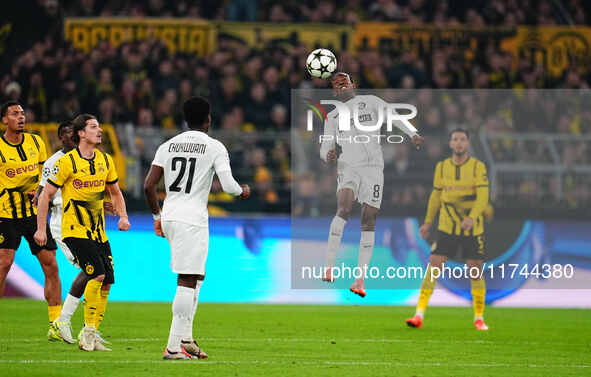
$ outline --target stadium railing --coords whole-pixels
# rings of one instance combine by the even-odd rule
[[[534,133],[525,134],[489,132],[483,130],[479,134],[479,141],[488,166],[491,189],[491,199],[497,206],[513,208],[529,208],[535,211],[538,215],[548,209],[557,209],[577,214],[581,207],[591,201],[591,164],[589,164],[591,155],[591,136],[585,135]]]

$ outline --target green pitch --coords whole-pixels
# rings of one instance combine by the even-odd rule
[[[82,352],[74,345],[48,342],[45,337],[47,330],[46,303],[30,300],[0,299],[0,376],[214,376],[416,376],[576,376],[591,375],[591,310],[562,310],[487,308],[485,315],[491,330],[486,333],[473,330],[471,308],[429,308],[423,329],[408,329],[403,321],[414,311],[409,307],[365,307],[199,304],[196,334],[200,344],[210,356],[208,360],[166,361],[160,359],[167,340],[171,316],[170,304],[110,303],[101,329],[108,340],[113,342],[111,353]],[[79,331],[82,317],[80,308],[73,321],[75,334]]]

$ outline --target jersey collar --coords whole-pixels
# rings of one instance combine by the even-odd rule
[[[3,134],[1,137],[1,138],[6,144],[10,146],[15,147],[21,146],[24,142],[25,138],[25,134],[23,132],[23,137],[20,143],[17,144],[13,144],[8,141],[4,136]]]
[[[96,150],[95,150],[92,158],[86,158],[82,156],[80,152],[78,147],[75,148],[80,158],[81,158],[88,161],[94,161],[94,160],[96,156]]]
[[[464,165],[468,163],[472,158],[472,156],[468,156],[470,157],[463,162],[464,163],[458,164],[457,164],[453,162],[453,158],[451,157],[449,158],[451,163],[453,164],[451,165],[457,166],[459,167]]]

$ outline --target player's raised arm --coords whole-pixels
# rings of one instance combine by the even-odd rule
[[[486,167],[483,162],[478,162],[476,169],[476,199],[472,208],[468,216],[473,219],[477,219],[483,212],[487,208],[489,200],[489,184],[487,174]]]
[[[56,173],[47,177],[45,182],[47,183],[39,195],[37,207],[37,230],[33,237],[36,243],[40,245],[45,245],[47,241],[46,227],[47,225],[47,218],[50,200],[54,196],[58,189],[62,187],[71,172],[68,168],[68,164],[61,164],[61,160],[56,161],[57,173]]]
[[[129,219],[127,214],[125,200],[118,184],[118,177],[114,163],[110,155],[104,155],[109,162],[109,168],[106,181],[106,190],[109,194],[113,205],[114,211],[119,217],[118,225],[118,229],[122,231],[127,231],[130,227]]]
[[[328,116],[324,123],[324,130],[321,139],[320,156],[323,161],[328,162],[332,162],[336,161],[337,157],[336,152],[336,142],[337,118],[334,118],[334,114],[331,112]]]
[[[34,235],[35,242],[41,246],[45,245],[47,242],[47,236],[46,231],[47,219],[49,204],[50,200],[59,188],[51,184],[43,188],[38,198],[37,211],[37,230]]]
[[[441,204],[441,193],[443,188],[442,185],[441,180],[443,168],[443,163],[439,162],[436,166],[434,174],[433,189],[431,193],[429,198],[427,212],[424,224],[421,226],[420,231],[422,237],[427,239],[431,225],[435,218],[440,208]]]
[[[109,183],[106,185],[106,189],[110,196],[113,204],[114,212],[119,216],[119,220],[118,225],[119,230],[126,231],[130,229],[130,225],[126,209],[126,206],[124,198],[117,181],[113,183]]]
[[[392,124],[402,131],[411,138],[412,143],[416,146],[417,150],[424,142],[424,137],[420,136],[417,129],[409,122],[405,122],[395,119]],[[385,115],[388,111],[396,111],[389,108],[389,104],[384,101],[380,98],[376,96],[374,96],[377,102],[377,106],[381,106],[384,110]],[[384,119],[385,122],[388,116],[386,115],[386,119]]]
[[[239,185],[232,175],[231,169],[229,161],[229,156],[227,150],[221,144],[222,150],[214,162],[214,168],[224,192],[235,196],[239,196],[243,199],[249,198],[250,193],[250,189],[248,185]]]

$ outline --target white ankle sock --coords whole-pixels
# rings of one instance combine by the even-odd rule
[[[203,280],[197,280],[194,296],[193,304],[193,308],[191,314],[190,322],[190,326],[188,330],[188,333],[181,339],[184,341],[191,341],[193,338],[193,334],[192,334],[194,319],[196,312],[196,311],[198,304],[198,300],[201,284],[202,286]]]
[[[170,352],[180,352],[181,338],[189,331],[191,324],[191,311],[194,306],[193,300],[194,298],[195,290],[191,288],[180,286],[179,285],[172,306],[172,311],[173,315],[168,342],[167,347]]]
[[[366,264],[369,269],[369,265],[372,255],[375,239],[375,231],[362,231],[361,235],[358,258],[358,265],[363,271]]]
[[[333,267],[335,262],[337,253],[340,246],[344,228],[347,221],[336,215],[331,222],[329,233],[327,250],[326,259],[326,267]]]
[[[70,322],[71,318],[76,310],[81,301],[81,299],[68,294],[62,306],[61,312],[58,321],[63,322]]]

